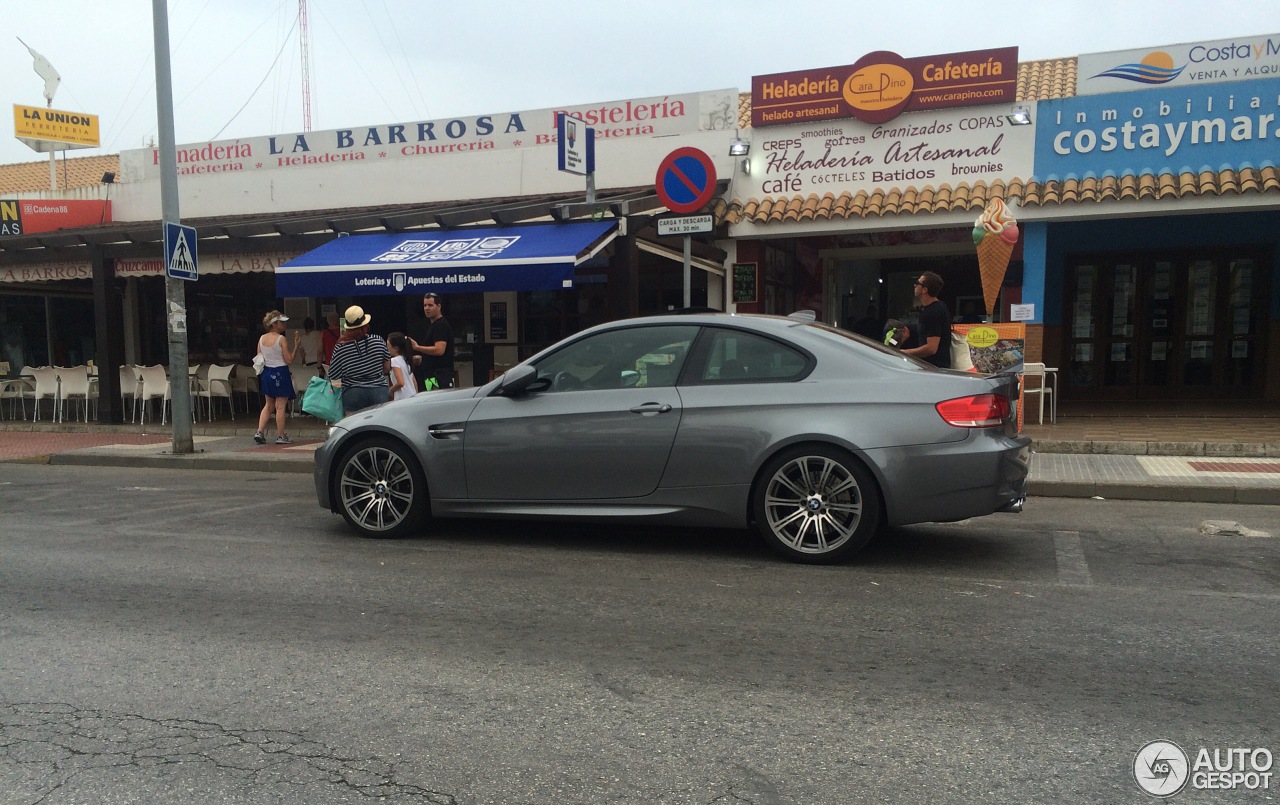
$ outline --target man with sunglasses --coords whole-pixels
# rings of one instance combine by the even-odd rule
[[[420,391],[452,388],[454,372],[454,342],[452,328],[443,315],[440,295],[429,291],[423,295],[423,310],[426,321],[417,325],[413,331],[413,337],[407,340],[413,356],[413,369]]]
[[[951,315],[949,310],[938,297],[943,287],[943,279],[934,272],[926,271],[914,282],[914,296],[920,305],[918,338],[920,346],[902,350],[903,354],[914,356],[943,369],[951,369]]]

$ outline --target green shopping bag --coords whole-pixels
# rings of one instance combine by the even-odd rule
[[[343,418],[344,412],[341,388],[336,388],[325,378],[317,376],[311,378],[302,399],[302,410],[306,413],[330,423],[337,422]]]

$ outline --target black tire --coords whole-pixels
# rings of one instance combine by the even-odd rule
[[[846,452],[824,445],[802,445],[784,450],[767,463],[758,477],[753,493],[752,508],[758,531],[769,549],[793,561],[815,564],[834,563],[851,556],[863,548],[878,530],[881,510],[878,487],[867,470]]]
[[[430,509],[429,498],[424,476],[413,453],[401,443],[391,438],[381,437],[362,441],[348,449],[335,465],[334,494],[340,513],[350,526],[363,536],[375,538],[399,537],[420,530],[425,523]]]

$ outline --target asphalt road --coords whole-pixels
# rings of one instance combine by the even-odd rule
[[[372,541],[351,537],[338,517],[317,509],[307,476],[0,465],[0,802],[5,803],[624,803],[1150,803],[1131,776],[1135,753],[1150,740],[1168,739],[1185,748],[1280,747],[1280,538],[1198,533],[1203,520],[1234,520],[1254,531],[1280,535],[1280,507],[1032,499],[1026,513],[900,530],[879,540],[855,563],[825,569],[777,561],[740,533],[448,521],[418,540]],[[1265,791],[1182,791],[1176,802],[1262,802],[1280,799],[1280,780]]]

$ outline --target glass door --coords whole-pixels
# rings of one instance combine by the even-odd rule
[[[1073,266],[1069,272],[1067,288],[1067,351],[1063,381],[1068,396],[1078,399],[1103,399],[1132,398],[1138,381],[1137,357],[1141,328],[1139,324],[1139,272],[1135,261],[1109,258]]]
[[[1111,255],[1076,259],[1067,272],[1063,379],[1065,395],[1075,399],[1170,399],[1261,398],[1264,384],[1267,278],[1258,266],[1264,265],[1264,254],[1235,249],[1215,252],[1180,254]]]

